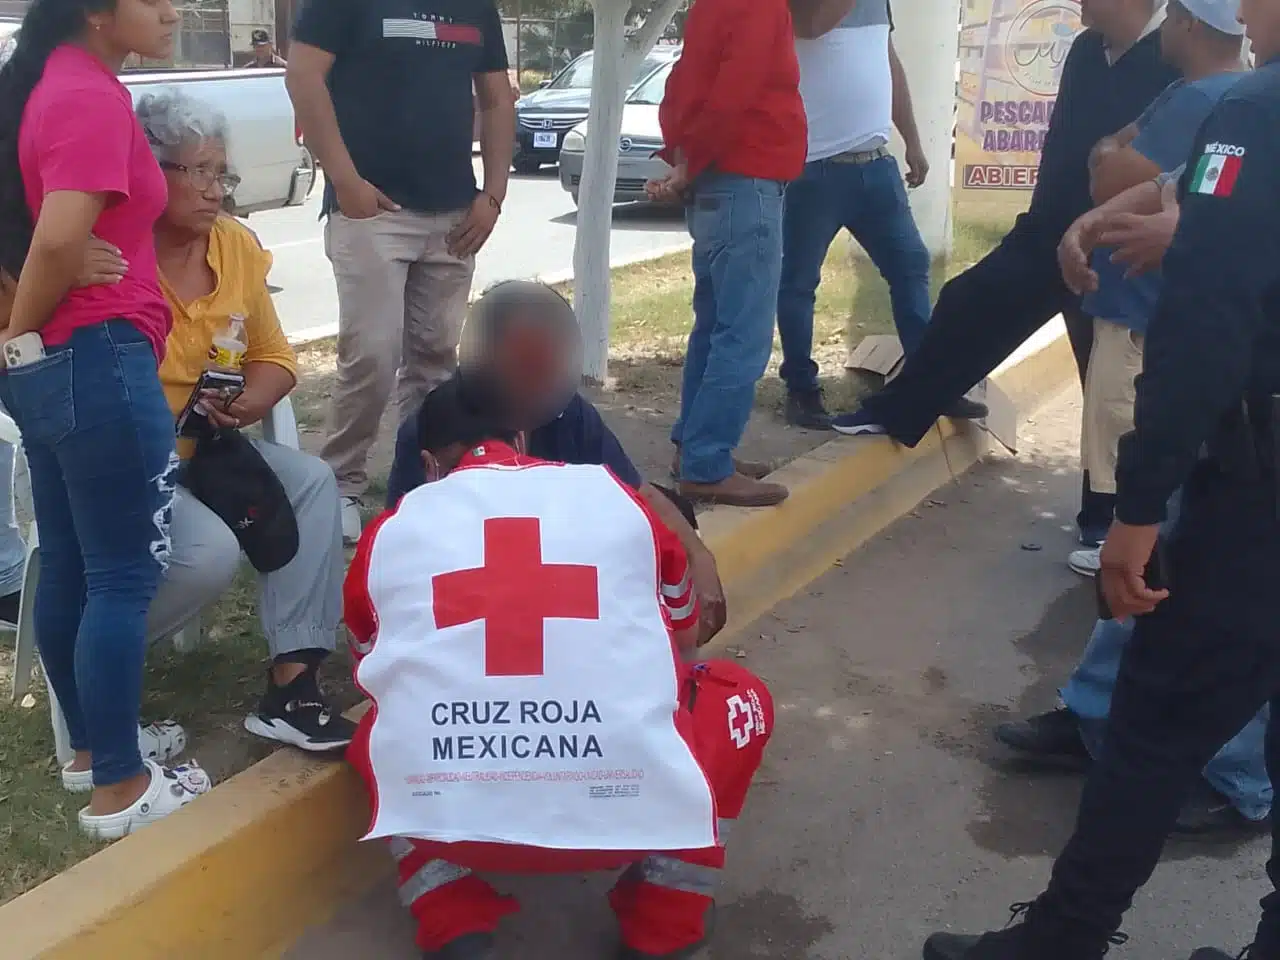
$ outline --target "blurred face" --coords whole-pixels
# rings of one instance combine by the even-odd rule
[[[210,139],[184,145],[174,159],[160,162],[168,184],[168,202],[162,219],[170,226],[195,233],[207,234],[212,228],[224,205],[239,180],[228,171],[225,146],[219,141]]]
[[[122,59],[129,54],[137,54],[147,59],[166,60],[172,55],[176,31],[180,18],[171,0],[116,0],[114,7],[103,11],[90,13],[87,17],[91,41],[108,47]]]
[[[518,430],[531,430],[549,423],[562,412],[575,392],[581,368],[580,351],[576,332],[534,321],[529,323],[514,322],[494,346],[493,369],[510,398],[517,421],[509,426]]]
[[[1280,54],[1280,0],[1241,0],[1240,20],[1246,25],[1246,35],[1251,43],[1256,63],[1260,65]]]

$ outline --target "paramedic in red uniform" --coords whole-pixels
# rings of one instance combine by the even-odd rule
[[[366,528],[346,581],[345,606],[359,682],[375,703],[363,719],[349,755],[371,791],[374,821],[367,838],[387,837],[398,864],[400,895],[418,923],[418,946],[436,960],[492,960],[497,923],[519,906],[471,872],[560,873],[623,869],[608,898],[620,924],[620,960],[672,960],[691,956],[711,937],[715,889],[725,856],[723,840],[742,808],[773,726],[773,702],[763,683],[740,665],[725,661],[688,662],[697,643],[698,610],[684,549],[644,500],[603,466],[555,464],[517,453],[493,392],[457,374],[429,395],[418,420],[428,480]],[[540,816],[539,788],[577,804],[587,791],[528,784],[532,741],[510,726],[450,728],[439,723],[508,722],[500,691],[546,691],[554,680],[567,711],[595,720],[582,752],[597,767],[625,766],[639,748],[613,750],[628,734],[609,737],[608,716],[624,699],[641,699],[635,718],[622,718],[625,731],[644,724],[679,747],[643,767],[642,786],[590,786],[593,802],[607,789],[611,800],[584,805],[582,818],[549,813],[539,845],[511,841]],[[698,829],[711,843],[678,849],[574,843],[577,836],[636,838],[616,827],[639,807],[643,801]],[[484,739],[490,741],[488,757],[522,757],[520,771],[490,764],[479,777],[459,759]],[[467,834],[455,825],[492,800],[496,811],[503,790],[510,799],[504,814],[472,825],[471,834],[502,841],[442,840]],[[666,686],[644,682],[646,662],[670,678]],[[669,838],[675,836],[660,816],[641,825]],[[434,757],[425,744],[452,728],[482,734],[435,739]],[[421,813],[425,804],[448,804],[451,787],[467,800]],[[704,793],[704,807],[680,795],[680,786]],[[682,785],[671,771],[683,762],[694,772]],[[553,562],[567,558],[601,558],[599,566]],[[450,774],[431,761],[448,756]],[[393,722],[395,688],[403,705]],[[617,657],[638,667],[620,672]],[[578,640],[594,652],[577,655]],[[462,633],[477,619],[477,633]]]

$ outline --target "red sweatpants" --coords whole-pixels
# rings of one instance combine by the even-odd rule
[[[389,843],[398,863],[400,896],[418,922],[418,946],[430,952],[467,933],[494,931],[502,917],[519,910],[515,898],[498,894],[489,884],[472,874],[473,870],[512,873],[569,873],[627,868],[608,895],[619,922],[623,942],[641,952],[662,955],[696,944],[705,935],[704,922],[724,860],[724,846],[657,853],[606,851],[572,851],[482,843],[450,843],[394,838]],[[773,700],[762,681],[732,661],[710,661],[694,666],[689,681],[682,685],[682,706],[692,715],[692,750],[716,795],[721,843],[739,815],[773,729]]]

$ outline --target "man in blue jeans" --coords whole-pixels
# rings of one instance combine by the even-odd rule
[[[845,1],[841,20],[819,37],[798,36],[795,43],[808,126],[808,153],[803,175],[786,189],[782,270],[776,319],[784,356],[780,374],[787,388],[786,418],[790,424],[811,429],[830,429],[831,419],[824,406],[812,353],[815,295],[828,249],[842,227],[853,235],[888,283],[895,323],[903,350],[909,354],[922,337],[930,314],[930,257],[913,218],[898,163],[887,148],[894,126],[906,144],[907,184],[913,187],[923,184],[929,169],[916,124],[907,79],[892,42],[893,20],[888,0]],[[983,416],[977,404],[962,398],[947,412],[962,417]]]
[[[685,358],[680,414],[670,434],[677,453],[680,492],[693,500],[746,506],[768,506],[786,499],[787,488],[740,472],[733,458],[754,404],[755,388],[770,358],[781,262],[784,185],[802,173],[805,148],[805,118],[794,47],[793,19],[787,0],[697,0],[686,19],[683,52],[668,81],[659,116],[671,174],[646,186],[651,196],[662,201],[684,199],[693,244],[694,320]]]
[[[1101,749],[1122,654],[1136,626],[1132,618],[1125,621],[1097,620],[1083,657],[1060,692],[1061,707],[1023,720],[1004,722],[994,729],[995,739],[1037,765],[1059,769],[1085,769]],[[1229,839],[1266,828],[1274,793],[1265,763],[1264,742],[1270,708],[1264,707],[1204,768],[1202,789],[1185,805],[1174,828],[1174,835],[1200,839]],[[1171,499],[1162,536],[1167,536],[1177,522],[1178,496]]]

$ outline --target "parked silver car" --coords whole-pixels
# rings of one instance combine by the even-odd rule
[[[644,188],[647,181],[665,175],[671,167],[656,154],[664,147],[658,116],[661,101],[674,61],[660,65],[640,82],[624,104],[618,148],[618,168],[614,199],[615,204],[647,200]],[[559,181],[576,203],[583,168],[587,126],[584,121],[564,136],[559,158]]]

